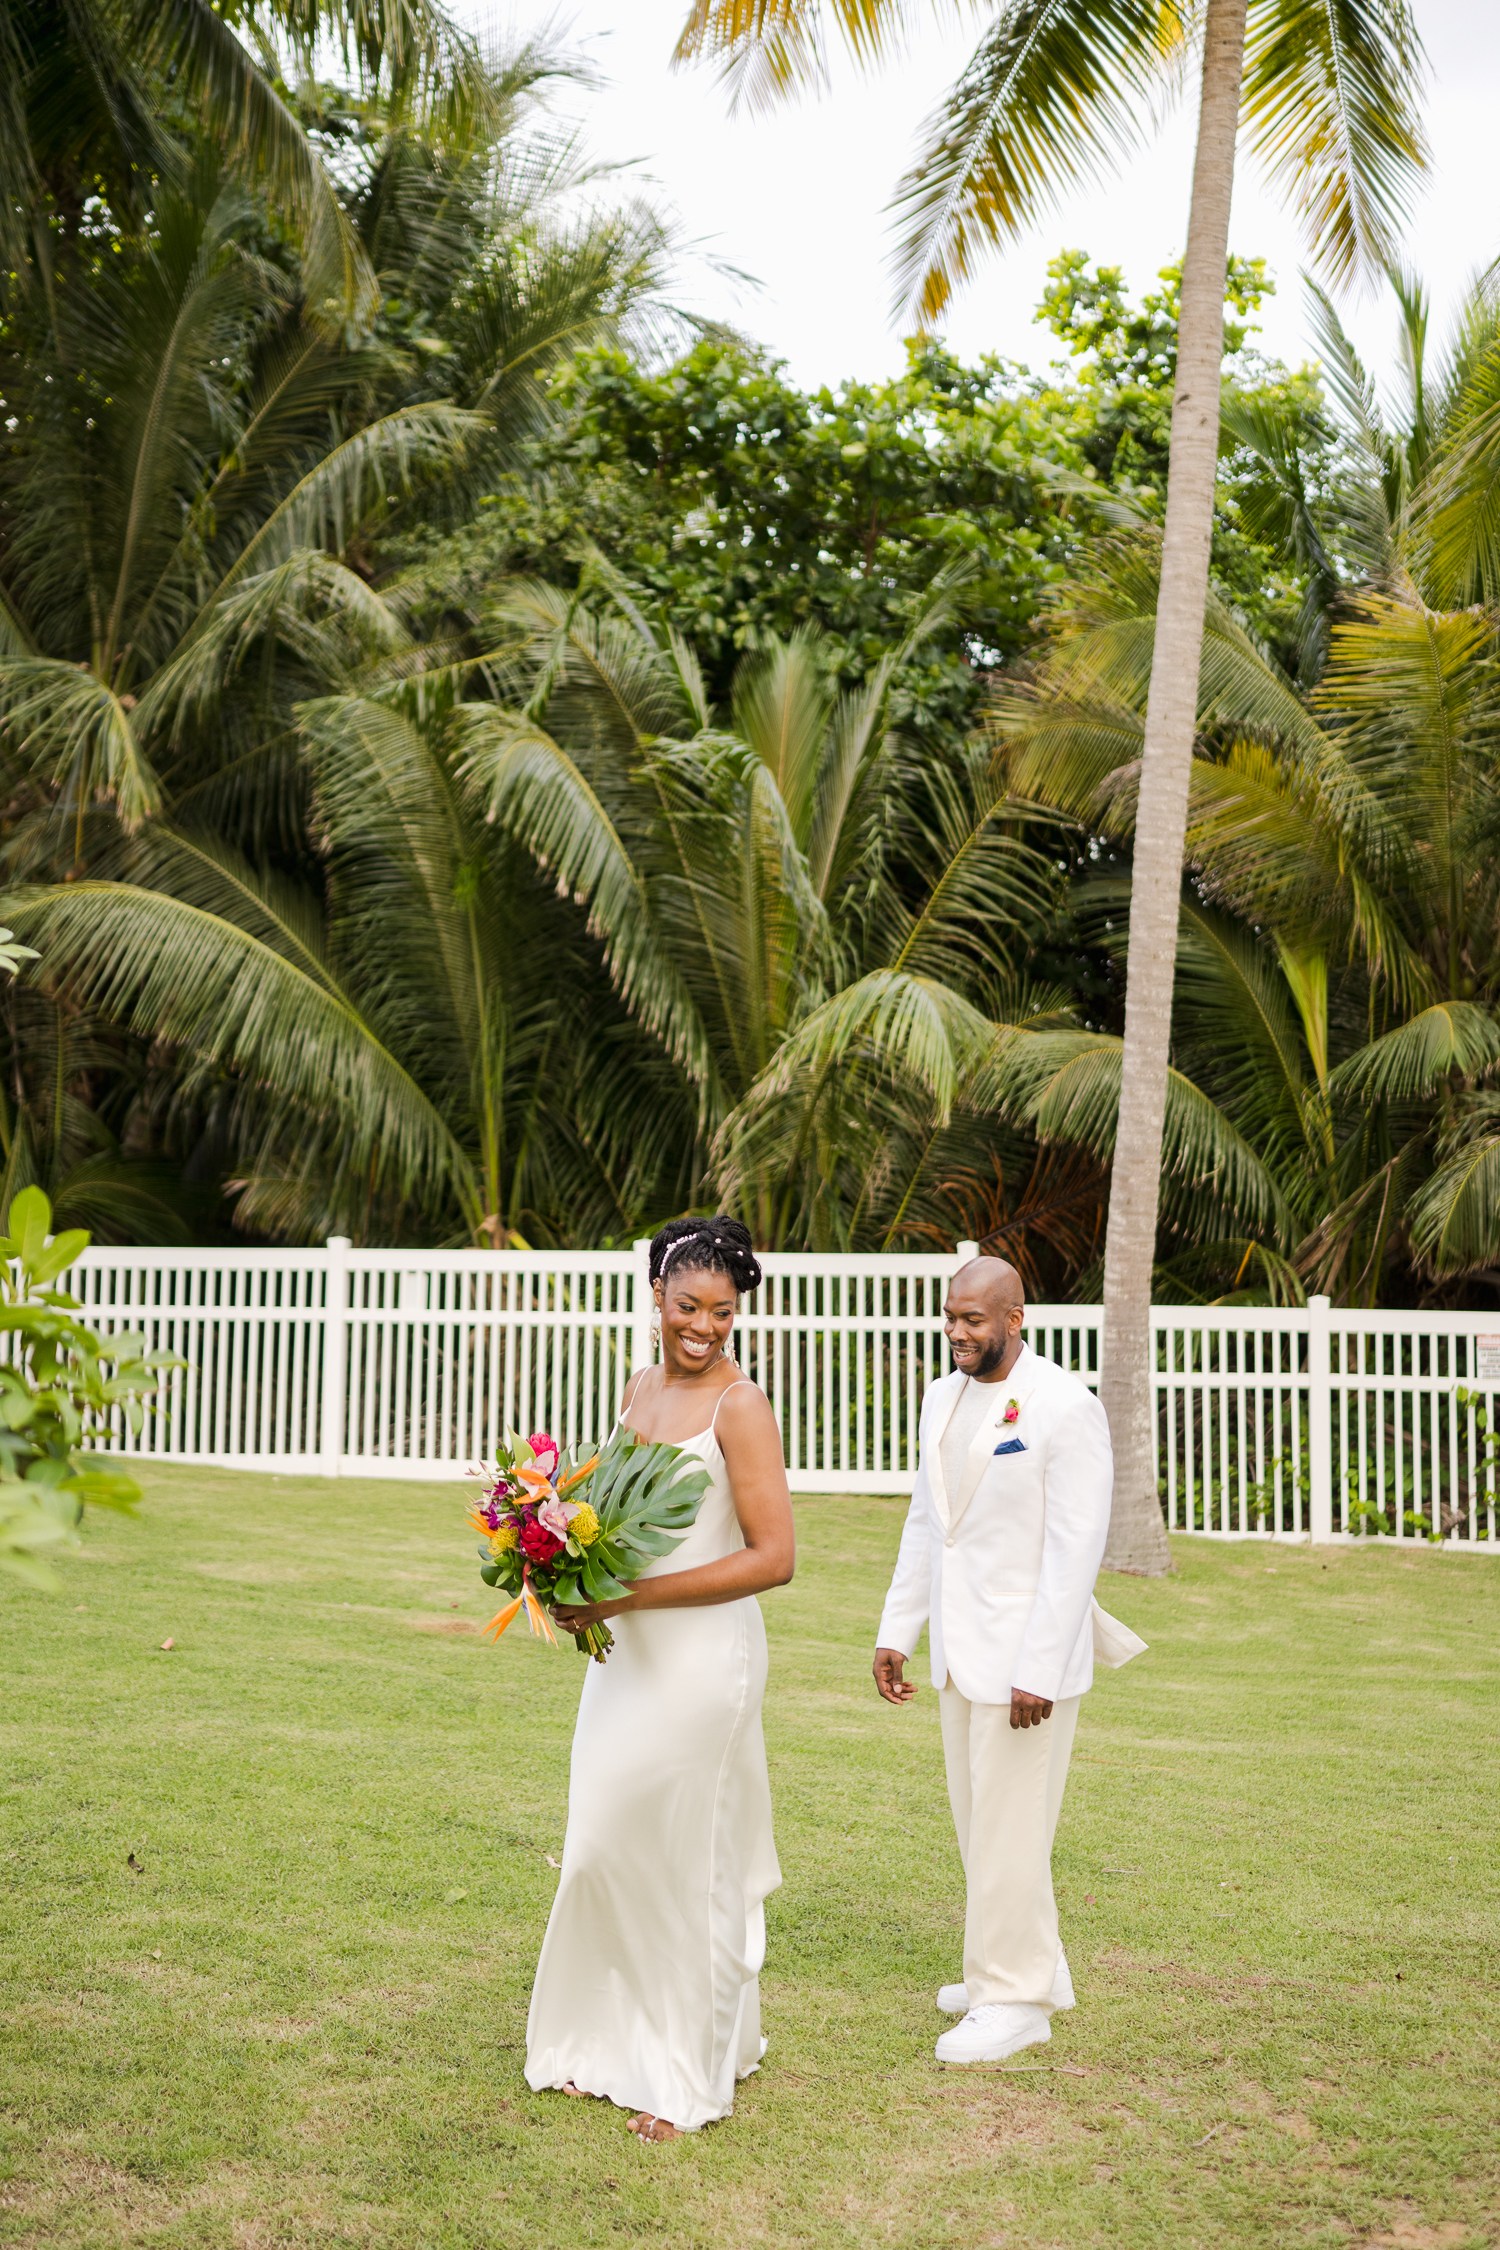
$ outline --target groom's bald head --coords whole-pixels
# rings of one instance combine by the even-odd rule
[[[1024,1308],[1025,1295],[1021,1277],[1013,1266],[1001,1258],[980,1255],[966,1263],[955,1277],[954,1286],[963,1285],[967,1295],[976,1295],[994,1312],[1003,1313],[1013,1308]]]
[[[996,1381],[1018,1349],[1024,1314],[1024,1289],[1019,1274],[1006,1260],[979,1256],[960,1268],[949,1285],[944,1306],[944,1324],[955,1366],[980,1381]]]

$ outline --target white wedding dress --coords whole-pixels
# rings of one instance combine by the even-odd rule
[[[588,1664],[572,1749],[567,1827],[560,1878],[536,1973],[528,2023],[526,2077],[534,2091],[567,2084],[692,2130],[731,2113],[735,2081],[756,2069],[766,2046],[760,2032],[758,1977],[765,1951],[764,1899],[779,1883],[761,1715],[767,1668],[766,1628],[754,1597],[713,1606],[624,1614],[610,1621],[616,1644],[603,1665]],[[694,1525],[674,1552],[653,1562],[642,1576],[657,1576],[710,1563],[744,1547],[723,1458],[712,1425],[681,1448],[700,1457],[712,1475]]]

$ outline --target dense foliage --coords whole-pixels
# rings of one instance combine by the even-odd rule
[[[42,93],[73,52],[65,38],[31,57],[29,211],[0,301],[0,715],[9,919],[41,957],[2,997],[4,1198],[37,1181],[69,1221],[127,1240],[241,1227],[282,1239],[618,1241],[714,1194],[770,1244],[875,1247],[992,1236],[1046,1294],[1095,1287],[1117,1096],[1134,776],[1150,662],[1179,276],[1132,303],[1120,272],[1060,255],[1043,306],[1064,356],[1043,375],[914,343],[900,379],[809,394],[729,329],[684,333],[665,292],[671,242],[649,212],[586,207],[576,160],[537,104],[566,59],[531,47],[501,63],[412,77],[373,49],[355,91],[265,76],[321,183],[298,203],[249,129],[178,100],[147,49],[131,83],[151,129],[149,195],[97,133],[60,152]],[[1267,276],[1236,261],[1195,806],[1185,887],[1159,1289],[1294,1297],[1313,1284],[1355,1301],[1486,1288],[1500,1263],[1494,674],[1500,570],[1487,497],[1500,426],[1500,306],[1482,287],[1450,364],[1428,367],[1421,293],[1402,280],[1405,403],[1387,418],[1326,302],[1320,376],[1259,358],[1250,324]],[[325,269],[331,209],[367,297],[332,317]]]
[[[52,1210],[41,1191],[29,1187],[14,1198],[9,1215],[10,1234],[0,1238],[0,1334],[6,1338],[7,1356],[0,1364],[0,1572],[49,1590],[59,1584],[48,1557],[77,1541],[77,1528],[88,1504],[132,1513],[141,1493],[130,1474],[101,1464],[91,1445],[119,1420],[138,1435],[165,1370],[179,1364],[167,1353],[149,1352],[140,1333],[101,1336],[77,1315],[83,1308],[56,1284],[89,1242],[81,1230],[52,1236]]]

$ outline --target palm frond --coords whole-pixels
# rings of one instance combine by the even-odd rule
[[[1338,283],[1383,272],[1390,264],[1429,154],[1419,113],[1426,59],[1406,0],[1254,0],[1247,25],[1243,106],[1253,145],[1275,179],[1294,196],[1312,256]]]
[[[454,714],[462,745],[459,774],[486,804],[490,816],[520,838],[561,888],[589,908],[590,926],[604,941],[607,960],[624,998],[689,1073],[708,1115],[722,1108],[717,1067],[697,1008],[651,911],[650,899],[624,842],[594,788],[568,753],[533,721],[476,704]]]
[[[673,57],[676,64],[708,57],[719,61],[721,78],[731,91],[731,115],[743,103],[752,110],[765,110],[803,86],[822,87],[827,81],[827,63],[822,20],[826,9],[856,62],[869,66],[903,44],[917,11],[910,0],[694,0]]]
[[[21,760],[77,808],[102,795],[112,798],[127,826],[136,824],[161,809],[160,784],[138,736],[130,707],[89,669],[39,657],[11,657],[0,661],[0,719]]]
[[[1152,1304],[1244,1305],[1301,1306],[1307,1294],[1293,1262],[1268,1245],[1253,1238],[1231,1237],[1202,1242],[1154,1265],[1151,1282]]]
[[[1038,809],[1011,797],[995,767],[973,759],[962,774],[936,768],[925,775],[924,810],[912,809],[902,826],[901,841],[923,879],[923,895],[913,909],[889,886],[870,921],[892,968],[957,984],[966,966],[992,983],[1011,971],[1021,932],[1045,920],[1045,901],[1056,892],[1056,875],[1045,856],[1017,832]]]
[[[826,732],[834,700],[832,683],[818,657],[816,636],[804,632],[785,643],[778,643],[766,656],[742,667],[735,683],[733,708],[736,728],[767,769],[784,809],[792,834],[804,848],[809,841],[825,757]]]
[[[995,1050],[991,1064],[999,1097],[1046,1142],[1063,1141],[1087,1147],[1101,1162],[1113,1159],[1118,1118],[1123,1042],[1103,1034],[1059,1030],[1019,1034]],[[1179,1070],[1168,1072],[1162,1154],[1165,1217],[1187,1225],[1215,1211],[1234,1215],[1246,1229],[1285,1232],[1289,1216],[1284,1193],[1269,1167],[1225,1113]]]
[[[169,889],[102,880],[10,894],[15,924],[37,934],[50,973],[65,970],[86,1002],[146,1036],[177,1042],[195,1056],[234,1067],[310,1115],[334,1120],[364,1162],[409,1187],[417,1181],[466,1187],[467,1164],[450,1130],[399,1060],[384,1048],[321,955],[311,914],[286,887],[256,875],[224,850],[154,828],[136,846],[144,872]]]
[[[1450,1000],[1437,1003],[1358,1050],[1331,1073],[1330,1085],[1340,1093],[1399,1102],[1424,1098],[1453,1076],[1469,1079],[1500,1064],[1500,1027],[1488,1011],[1476,1003]]]
[[[1225,916],[1185,900],[1180,913],[1179,978],[1173,1001],[1174,1052],[1190,1076],[1207,1088],[1252,1143],[1278,1170],[1305,1154],[1310,1133],[1326,1148],[1313,1097],[1326,1073],[1326,963],[1324,969],[1325,1018],[1312,1078],[1288,990],[1287,955],[1283,949],[1281,966],[1255,937]]]
[[[1500,1263],[1500,1132],[1486,1130],[1465,1138],[1450,1152],[1413,1196],[1407,1215],[1414,1252],[1434,1274],[1447,1277],[1491,1269]]]
[[[1479,599],[1492,607],[1500,598],[1500,339],[1492,339],[1474,351],[1464,384],[1445,419],[1444,448],[1418,513],[1417,533],[1428,547],[1432,598],[1453,608]]]
[[[218,601],[244,579],[284,561],[297,549],[320,548],[341,554],[361,528],[420,483],[450,472],[469,441],[486,433],[484,419],[440,401],[396,409],[358,431],[318,460],[283,498],[241,550],[215,590]]]
[[[1020,795],[1094,818],[1108,801],[1111,827],[1126,831],[1133,822],[1133,778],[1121,770],[1138,760],[1153,661],[1160,566],[1160,536],[1154,531],[1096,541],[1083,568],[1055,597],[1057,631],[1045,664],[1000,692],[992,707],[992,722],[1007,759],[1011,785]],[[1199,727],[1233,728],[1285,743],[1311,757],[1321,756],[1327,746],[1301,695],[1222,600],[1211,592],[1205,614],[1198,713]]]
[[[697,716],[691,700],[691,680],[683,675],[672,653],[658,644],[644,618],[637,615],[599,616],[580,599],[541,581],[513,580],[490,615],[494,628],[519,640],[501,657],[502,670],[514,669],[525,682],[527,707],[539,717],[546,712],[555,732],[607,738],[624,747],[693,723]]]
[[[263,178],[274,200],[296,217],[305,231],[305,277],[313,312],[334,327],[363,332],[373,319],[379,295],[373,274],[321,162],[295,116],[237,37],[229,13],[204,0],[133,0],[128,46],[144,68],[167,79],[189,109],[196,107],[207,126],[251,178]]]
[[[201,724],[211,716],[225,688],[254,657],[273,645],[282,657],[301,662],[312,675],[336,676],[361,658],[392,655],[409,647],[408,635],[383,598],[359,574],[320,550],[294,550],[284,561],[234,584],[229,592],[210,606],[176,652],[152,676],[139,697],[138,724],[149,739],[158,730],[169,736],[189,722]]]
[[[1181,44],[1186,26],[1175,0],[1006,0],[959,81],[927,123],[918,160],[899,185],[893,206],[900,235],[895,260],[898,304],[929,324],[940,316],[957,286],[972,277],[982,257],[1014,239],[1080,180],[1093,178],[1137,144],[1140,110],[1160,88],[1166,66]]]
[[[877,1069],[906,1078],[921,1089],[941,1116],[947,1113],[963,1080],[995,1044],[997,1026],[952,988],[930,978],[882,968],[857,980],[808,1013],[786,1040],[746,1101],[745,1111],[814,1084],[831,1070],[847,1070],[857,1055]]]

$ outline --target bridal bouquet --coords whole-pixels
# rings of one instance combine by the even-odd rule
[[[484,1466],[485,1491],[467,1519],[480,1534],[481,1580],[488,1586],[502,1585],[513,1597],[485,1630],[498,1639],[524,1607],[532,1633],[557,1644],[546,1610],[556,1604],[579,1605],[617,1599],[649,1560],[669,1552],[694,1521],[710,1476],[701,1462],[685,1463],[680,1448],[666,1443],[644,1443],[618,1428],[603,1447],[579,1464],[545,1432],[523,1439],[510,1433],[495,1466]],[[614,1636],[600,1623],[573,1635],[577,1648],[603,1663]]]

